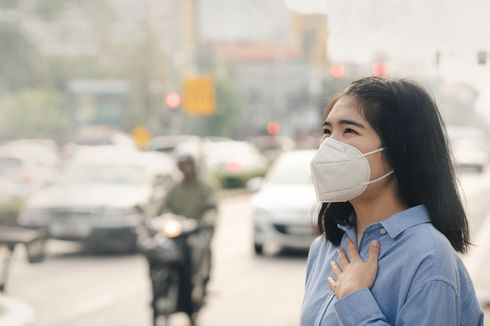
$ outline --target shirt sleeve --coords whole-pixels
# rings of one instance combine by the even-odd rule
[[[452,326],[459,326],[461,314],[458,296],[453,286],[443,280],[433,280],[428,282],[415,291],[406,301],[398,312],[395,325],[400,326],[416,325],[421,326],[443,325]],[[361,326],[365,325],[380,326],[392,325],[387,320],[377,303],[370,290],[365,288],[357,291],[336,302],[335,309],[339,322],[343,325],[347,326],[354,325]],[[475,316],[477,321],[479,316]],[[474,325],[484,325],[479,323]]]

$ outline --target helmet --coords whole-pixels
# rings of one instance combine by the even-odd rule
[[[190,153],[178,153],[176,157],[176,161],[179,163],[196,163],[196,160],[194,156]]]
[[[186,162],[193,163],[197,165],[199,160],[199,149],[197,145],[191,142],[185,142],[180,144],[176,147],[174,152],[177,163],[182,163]]]

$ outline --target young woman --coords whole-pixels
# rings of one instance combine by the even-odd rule
[[[329,325],[398,325],[421,326],[483,325],[483,314],[476,297],[471,280],[457,252],[465,252],[470,244],[467,219],[458,194],[442,121],[435,103],[421,87],[410,81],[369,77],[355,81],[327,106],[323,127],[324,139],[311,164],[312,177],[318,199],[322,204],[317,224],[323,234],[312,243],[307,264],[306,288],[301,317],[301,326]]]

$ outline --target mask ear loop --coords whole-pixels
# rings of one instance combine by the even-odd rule
[[[394,173],[394,170],[392,170],[390,171],[384,175],[374,180],[373,180],[366,182],[361,183],[362,186],[371,184],[379,181],[385,178]],[[365,153],[358,156],[358,158],[359,158],[371,155],[385,150],[386,149],[385,147],[381,147],[381,148]]]
[[[392,170],[390,171],[384,175],[376,179],[366,182],[361,183],[361,185],[368,185],[379,181],[385,178],[394,173],[394,170]]]
[[[358,155],[358,159],[359,158],[371,155],[385,150],[387,148],[383,147],[378,149],[362,154]]]

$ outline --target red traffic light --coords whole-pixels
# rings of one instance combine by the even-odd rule
[[[279,123],[275,121],[272,121],[268,123],[266,127],[267,133],[270,135],[276,135],[279,133],[280,129],[280,125]]]
[[[343,64],[332,64],[330,67],[329,72],[331,77],[335,78],[333,79],[338,79],[342,78],[345,74],[345,69]]]
[[[385,63],[383,62],[374,62],[372,66],[372,71],[375,76],[382,77],[386,75],[387,73],[387,68]]]
[[[164,98],[164,102],[168,109],[174,109],[178,108],[181,104],[182,100],[181,95],[177,92],[173,91],[169,91],[171,92],[166,93]]]

